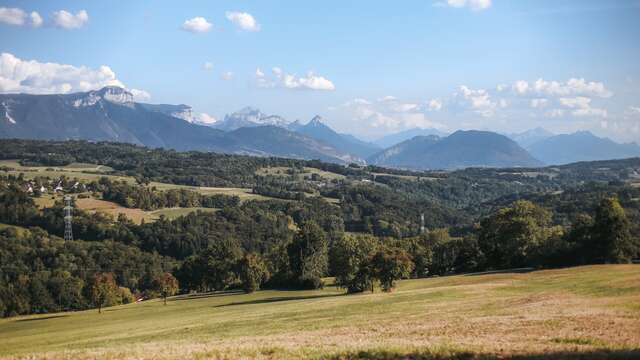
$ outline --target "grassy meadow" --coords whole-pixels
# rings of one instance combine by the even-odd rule
[[[17,359],[80,359],[84,358],[139,359],[175,358],[194,359],[217,358],[299,359],[485,359],[636,358],[640,344],[640,265],[603,265],[519,273],[505,273],[466,275],[402,281],[394,292],[354,295],[344,295],[342,291],[330,286],[314,291],[289,291],[269,290],[248,294],[230,292],[173,297],[165,306],[158,300],[107,308],[99,315],[97,310],[18,317],[0,320],[0,358]]]

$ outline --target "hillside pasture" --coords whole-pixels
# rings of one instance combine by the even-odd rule
[[[248,294],[229,292],[176,296],[165,306],[158,300],[107,308],[101,315],[95,310],[19,317],[0,320],[0,356],[9,359],[78,359],[89,358],[134,359],[176,358],[191,359],[221,359],[244,358],[273,359],[505,359],[565,359],[560,354],[571,354],[570,359],[634,358],[640,345],[640,265],[602,265],[542,271],[464,275],[401,281],[393,293],[347,295],[332,286],[316,291],[287,291],[269,290]]]
[[[113,202],[90,198],[80,198],[75,200],[75,203],[78,208],[90,212],[100,212],[112,215],[115,220],[119,214],[123,214],[134,223],[139,224],[144,220],[146,222],[154,221],[158,218],[151,213],[135,208],[126,208]]]

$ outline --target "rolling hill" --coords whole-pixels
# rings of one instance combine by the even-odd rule
[[[14,317],[0,320],[0,357],[8,359],[97,359],[155,359],[159,358],[204,359],[258,358],[263,359],[426,359],[440,360],[505,359],[637,359],[640,340],[637,334],[640,309],[634,303],[640,294],[640,268],[636,265],[601,265],[523,273],[511,272],[451,276],[401,281],[393,293],[369,293],[347,296],[333,286],[311,291],[264,290],[249,294],[235,291],[175,296],[164,307],[160,299],[107,308],[100,314],[95,310]]]

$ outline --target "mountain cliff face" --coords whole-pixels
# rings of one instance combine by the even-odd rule
[[[434,136],[418,136],[389,148],[369,158],[369,162],[376,165],[418,169],[452,169],[470,167],[525,167],[542,165],[542,163],[533,157],[516,143],[505,136],[491,132],[471,130],[473,131],[458,131],[447,137],[441,138]]]
[[[587,131],[582,131],[571,134],[563,134],[550,137],[535,143],[528,147],[530,153],[547,164],[553,165],[566,164],[574,162],[619,159],[634,157],[640,156],[640,146],[634,143],[624,144],[617,143],[607,138],[598,137]]]
[[[77,139],[124,142],[153,147],[159,147],[180,150],[195,150],[314,159],[343,163],[358,159],[311,138],[277,127],[268,126],[255,132],[246,130],[228,132],[194,123],[191,108],[185,105],[156,105],[135,103],[131,94],[124,89],[116,87],[107,87],[99,90],[81,93],[58,95],[38,95],[16,94],[0,95],[0,138],[47,139],[58,140]]]
[[[231,114],[226,115],[223,120],[212,125],[211,126],[218,129],[226,131],[231,131],[245,127],[252,127],[268,125],[276,126],[286,128],[288,123],[285,119],[277,115],[266,115],[256,108],[246,107]]]

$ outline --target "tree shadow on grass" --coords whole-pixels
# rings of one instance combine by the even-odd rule
[[[207,298],[227,296],[243,294],[245,291],[237,290],[228,290],[230,291],[218,292],[214,292],[200,293],[183,295],[173,298],[169,298],[168,301],[180,301],[200,299]]]
[[[57,318],[67,317],[70,315],[52,315],[48,316],[41,317],[22,319],[16,320],[16,322],[24,322],[39,321],[52,319]]]
[[[499,270],[495,270],[480,272],[464,274],[464,276],[477,276],[481,275],[498,274],[522,273],[527,273],[532,272],[536,270],[537,269],[529,267],[527,268],[519,268],[509,269]]]
[[[404,353],[381,351],[365,351],[344,353],[323,358],[326,360],[602,360],[606,359],[621,360],[635,360],[640,359],[640,349],[628,350],[611,350],[601,349],[601,350],[562,352],[556,352],[536,353],[520,355],[500,355],[465,352],[460,352],[441,354],[430,352],[419,352]]]
[[[214,306],[215,307],[223,307],[243,305],[258,304],[273,303],[287,301],[303,300],[323,298],[336,297],[340,296],[344,296],[347,294],[325,294],[323,295],[297,296],[293,296],[273,297],[261,299],[252,300],[248,301],[236,302]]]

